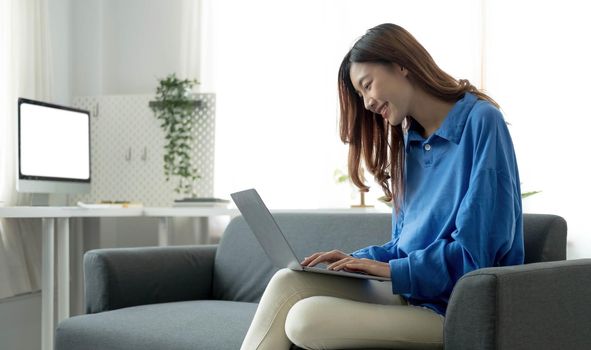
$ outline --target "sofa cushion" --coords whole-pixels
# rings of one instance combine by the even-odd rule
[[[156,304],[132,307],[88,315],[75,316],[60,323],[56,331],[56,348],[62,350],[85,350],[90,349],[129,350],[140,349],[145,350],[168,349],[172,350],[195,349],[229,349],[234,350],[239,348],[255,313],[257,304],[236,302],[202,300]]]
[[[391,239],[391,226],[392,216],[388,213],[374,215],[371,220],[367,220],[367,214],[320,214],[312,213],[282,213],[274,214],[275,219],[298,257],[302,259],[313,252],[339,249],[346,252],[350,252],[371,245],[379,245],[383,244]],[[250,302],[258,302],[266,286],[273,275],[278,269],[272,265],[258,242],[242,217],[237,217],[231,221],[224,233],[217,251],[214,265],[213,298],[223,300],[232,300]]]

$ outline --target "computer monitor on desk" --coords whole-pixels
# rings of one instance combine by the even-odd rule
[[[84,110],[38,101],[22,98],[18,98],[18,119],[17,192],[33,193],[32,205],[49,205],[48,195],[54,193],[86,193],[90,191],[91,177],[90,113]]]

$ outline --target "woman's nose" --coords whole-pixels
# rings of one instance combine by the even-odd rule
[[[365,108],[370,111],[373,112],[374,112],[375,104],[376,103],[374,99],[370,97],[366,99],[365,100]]]

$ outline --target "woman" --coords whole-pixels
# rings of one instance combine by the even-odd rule
[[[442,348],[444,315],[453,286],[464,273],[483,267],[522,264],[524,259],[522,217],[519,177],[512,142],[506,125],[496,103],[465,80],[456,80],[439,68],[428,53],[409,32],[394,24],[382,24],[370,30],[358,40],[342,61],[338,78],[341,114],[341,138],[349,147],[349,172],[354,183],[363,190],[368,190],[360,174],[363,161],[394,206],[392,240],[381,246],[371,246],[349,254],[340,251],[318,252],[305,259],[301,264],[309,266],[328,262],[328,269],[357,271],[391,278],[391,283],[368,282],[356,279],[280,270],[272,279],[263,295],[252,324],[243,343],[243,349],[289,349],[290,342],[307,349],[380,348]]]

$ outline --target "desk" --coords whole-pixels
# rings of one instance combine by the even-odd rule
[[[202,219],[198,224],[196,220],[194,225],[198,225],[200,236],[196,237],[198,242],[206,242],[207,220],[210,217],[227,215],[232,217],[239,215],[239,210],[219,207],[205,207],[113,208],[48,207],[0,207],[0,218],[42,218],[42,345],[41,350],[52,350],[54,342],[55,321],[54,300],[54,280],[56,273],[58,277],[57,302],[57,322],[70,317],[69,302],[69,280],[70,276],[69,265],[69,218],[98,217],[160,217],[158,231],[159,239],[159,245],[167,245],[170,241],[168,226],[169,217],[193,217]],[[337,213],[370,213],[387,211],[373,208],[361,209],[344,209],[273,210],[272,212],[310,212]],[[54,261],[56,243],[56,231],[57,235],[58,268],[56,272]]]
[[[169,226],[169,219],[173,217],[191,217],[199,220],[193,220],[193,230],[195,233],[195,242],[199,244],[208,244],[208,238],[207,234],[208,230],[209,217],[220,216],[229,216],[232,218],[241,214],[238,209],[232,209],[221,207],[146,207],[143,212],[143,216],[159,218],[158,231],[158,246],[167,246],[171,241]],[[336,214],[349,213],[362,213],[385,212],[390,212],[388,208],[378,209],[369,206],[368,208],[333,208],[319,209],[292,209],[272,210],[273,213],[290,212],[308,212]]]
[[[208,244],[208,231],[209,217],[226,215],[232,217],[237,216],[241,213],[236,209],[230,209],[222,207],[148,207],[144,209],[144,216],[151,217],[159,217],[158,232],[158,246],[168,246],[170,242],[169,218],[174,217],[190,217],[194,218],[193,223],[193,231],[195,234],[195,242],[199,244]]]

